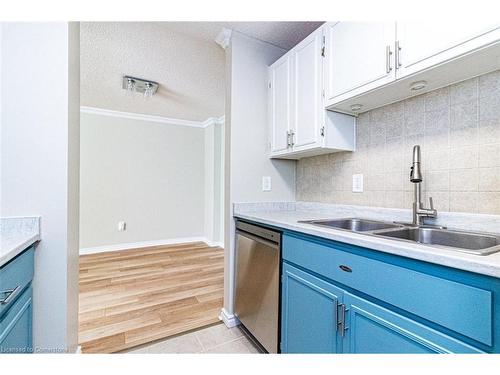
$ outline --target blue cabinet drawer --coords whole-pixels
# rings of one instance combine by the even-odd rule
[[[32,352],[32,290],[30,285],[16,300],[16,301],[8,310],[0,320],[0,353],[28,353]]]
[[[2,267],[0,269],[0,319],[13,304],[30,283],[33,278],[34,268],[34,247],[31,247]]]
[[[324,244],[288,235],[283,235],[283,259],[310,270],[320,275],[380,300],[484,344],[492,346],[493,309],[492,304],[493,294],[490,290],[486,290],[409,269],[351,253],[345,250],[349,245]]]

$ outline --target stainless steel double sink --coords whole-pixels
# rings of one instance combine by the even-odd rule
[[[346,219],[331,219],[300,221],[298,222],[324,227],[343,230],[381,237],[439,247],[447,248],[453,250],[479,255],[488,255],[500,251],[500,234],[494,234],[464,231],[454,230],[450,230],[438,227],[424,226],[413,226],[410,224],[402,224],[356,218],[350,218]]]

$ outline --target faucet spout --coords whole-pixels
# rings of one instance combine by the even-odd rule
[[[421,154],[419,145],[415,145],[413,148],[413,160],[410,172],[410,182],[414,183],[414,191],[413,214],[413,225],[424,225],[424,218],[433,218],[437,217],[437,210],[434,209],[433,204],[432,198],[429,198],[430,202],[430,208],[424,208],[421,197],[421,183],[423,179],[421,169]]]

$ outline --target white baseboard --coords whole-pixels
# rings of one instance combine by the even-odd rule
[[[181,238],[167,239],[151,241],[146,241],[131,243],[126,243],[110,245],[94,247],[84,248],[80,248],[79,253],[81,255],[91,254],[124,250],[149,247],[156,246],[171,245],[184,243],[197,242],[204,242],[211,246],[217,246],[215,245],[211,245],[207,239],[203,237],[185,237]]]
[[[210,241],[206,239],[202,242],[205,242],[208,246],[213,247],[217,247],[215,246],[219,247],[224,248],[224,244],[222,242],[214,241]]]
[[[219,319],[223,321],[225,325],[229,328],[231,328],[241,324],[237,317],[233,314],[229,314],[223,307],[219,315]]]

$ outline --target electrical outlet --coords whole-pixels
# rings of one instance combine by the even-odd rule
[[[269,176],[263,176],[262,179],[262,191],[270,191],[272,190],[271,177]]]
[[[352,179],[352,192],[363,192],[363,174],[353,174]]]
[[[126,229],[126,223],[125,221],[121,221],[119,222],[118,223],[118,231],[125,231]]]

